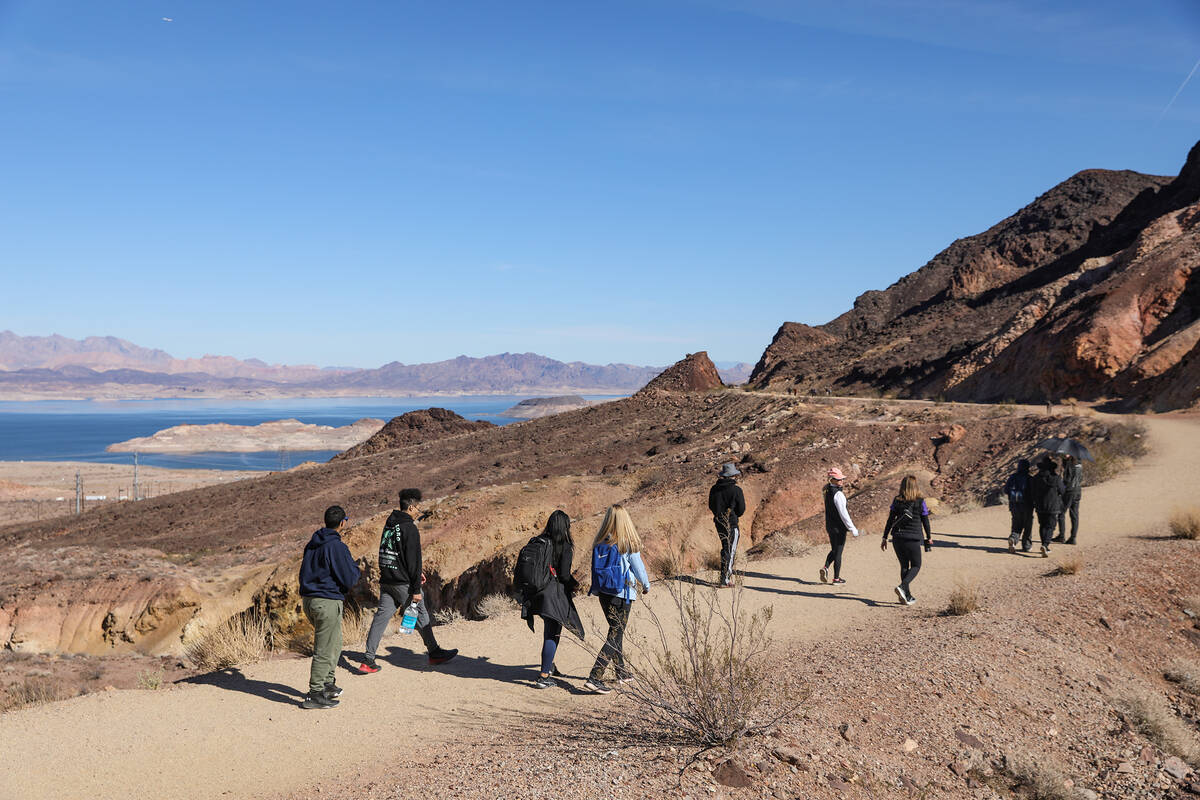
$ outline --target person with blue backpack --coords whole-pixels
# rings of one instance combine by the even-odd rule
[[[628,623],[632,603],[637,597],[637,584],[641,585],[644,594],[650,590],[650,581],[640,554],[641,541],[627,510],[619,504],[609,508],[593,543],[592,562],[592,580],[589,594],[597,595],[609,627],[606,640],[598,655],[584,688],[599,694],[610,693],[611,687],[603,681],[609,662],[614,664],[617,681],[624,683],[634,679],[626,664],[623,651],[623,636]]]
[[[556,510],[550,514],[542,533],[532,538],[519,552],[514,570],[513,583],[521,605],[521,617],[526,620],[531,631],[535,630],[535,617],[543,618],[543,639],[539,676],[533,685],[540,690],[557,686],[554,676],[559,675],[554,662],[563,627],[580,639],[584,638],[583,626],[572,598],[579,585],[572,573],[574,546],[570,531],[570,518],[563,510]]]
[[[1009,553],[1015,553],[1019,541],[1024,552],[1032,549],[1033,502],[1030,481],[1030,462],[1026,459],[1019,459],[1015,472],[1009,477],[1004,486],[1004,493],[1007,497],[1011,520],[1011,530],[1008,546]]]

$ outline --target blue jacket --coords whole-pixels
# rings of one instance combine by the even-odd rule
[[[348,548],[341,540],[335,529],[323,528],[316,531],[305,548],[299,575],[300,595],[304,597],[318,597],[344,601],[346,593],[358,582],[361,573]]]
[[[626,581],[626,587],[619,596],[624,600],[633,601],[637,599],[636,584],[639,583],[648,591],[650,581],[639,551],[631,553],[622,553],[621,557],[624,564],[624,571],[629,576]],[[596,590],[592,589],[590,594],[599,594]]]

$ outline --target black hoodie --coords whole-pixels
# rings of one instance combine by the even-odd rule
[[[738,527],[739,517],[745,513],[746,507],[743,492],[733,477],[720,477],[710,490],[708,506],[714,517],[714,522],[719,530],[729,532]]]
[[[379,547],[380,583],[396,585],[400,584],[409,586],[412,593],[420,593],[422,566],[421,544],[419,532],[412,517],[406,511],[394,510],[386,521]]]

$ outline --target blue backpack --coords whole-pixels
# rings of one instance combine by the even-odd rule
[[[614,596],[622,595],[627,586],[627,576],[628,570],[624,559],[615,545],[602,543],[594,546],[592,556],[592,570],[591,587],[588,594],[602,594]]]

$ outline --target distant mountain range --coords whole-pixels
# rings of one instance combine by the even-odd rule
[[[79,341],[61,336],[22,336],[8,331],[0,332],[0,397],[11,399],[36,399],[60,397],[133,398],[214,396],[231,397],[472,394],[629,394],[639,389],[661,372],[663,368],[622,364],[595,365],[578,362],[565,363],[533,353],[506,353],[479,358],[464,356],[434,363],[416,364],[390,363],[375,369],[331,368],[269,364],[256,359],[241,360],[223,355],[180,360],[159,349],[145,348],[116,337],[89,337]],[[749,364],[735,363],[721,375],[730,383],[744,382],[749,373]]]

